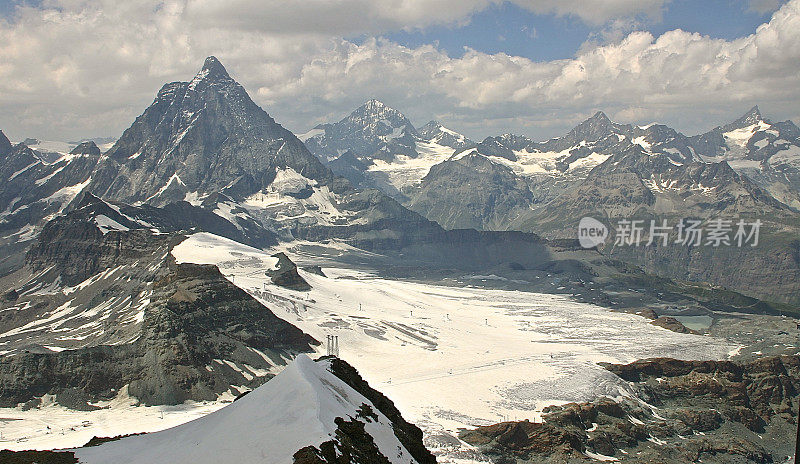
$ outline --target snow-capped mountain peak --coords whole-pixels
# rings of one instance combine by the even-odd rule
[[[307,134],[304,138],[308,148],[324,161],[333,160],[349,150],[360,156],[372,159],[393,160],[397,154],[414,158],[420,155],[416,150],[416,142],[420,137],[413,125],[401,112],[376,99],[371,99],[338,122],[318,126],[313,134]]]
[[[213,56],[206,59],[202,68],[190,82],[174,82],[164,86],[154,101],[107,153],[92,181],[91,190],[102,197],[129,203],[148,203],[161,205],[191,197],[200,197],[225,190],[239,200],[268,187],[278,169],[291,168],[309,178],[318,179],[328,178],[328,172],[291,132],[282,127],[250,98],[245,89],[230,76],[220,62]]]
[[[438,121],[432,120],[423,126],[417,129],[419,136],[425,141],[452,148],[459,150],[476,145],[474,142],[463,135],[444,126]]]

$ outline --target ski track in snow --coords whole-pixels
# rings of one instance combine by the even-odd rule
[[[217,264],[226,278],[261,301],[276,314],[323,342],[329,333],[339,336],[340,356],[355,367],[370,384],[393,400],[407,420],[417,423],[426,434],[426,443],[443,463],[483,460],[470,446],[454,438],[459,429],[514,419],[539,420],[543,406],[588,400],[601,396],[628,396],[626,384],[596,364],[600,362],[625,363],[644,358],[662,356],[689,359],[724,359],[734,347],[726,341],[702,336],[675,333],[649,324],[644,318],[570,300],[562,296],[514,291],[450,287],[384,279],[361,271],[339,268],[322,268],[327,277],[299,270],[313,288],[308,292],[293,291],[273,285],[263,271],[274,265],[273,251],[262,251],[207,233],[197,233],[172,250],[178,261]],[[115,433],[160,429],[158,421],[132,425],[137,408],[122,409]],[[80,445],[80,441],[42,439],[5,447],[21,449]],[[0,418],[42,414],[0,409]],[[70,417],[89,417],[103,413],[63,412]],[[197,415],[198,409],[187,406],[186,421]],[[14,426],[18,436],[23,430],[22,424]],[[319,346],[319,354],[324,354],[325,346]]]

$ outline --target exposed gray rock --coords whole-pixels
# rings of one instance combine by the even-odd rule
[[[1,129],[0,131],[0,155],[7,155],[12,150],[12,146],[9,140],[2,131]]]
[[[420,137],[413,125],[403,114],[373,98],[337,123],[318,126],[314,129],[322,133],[306,139],[305,144],[311,151],[325,161],[331,160],[348,151],[373,159],[381,159],[389,162],[398,154],[414,157],[418,156],[416,149],[416,142]]]
[[[712,361],[680,361],[672,359],[643,360],[627,365],[606,365],[607,369],[630,381],[642,400],[601,398],[594,401],[549,407],[543,411],[544,423],[507,422],[462,432],[461,438],[502,462],[531,462],[562,463],[585,462],[587,451],[634,463],[656,462],[761,463],[781,462],[792,453],[797,416],[797,393],[800,386],[800,358],[783,356],[767,358],[747,364]]]
[[[409,207],[439,224],[446,229],[473,228],[480,230],[502,229],[510,219],[528,211],[534,197],[526,183],[509,168],[486,157],[483,152],[473,151],[468,154],[457,157],[432,167],[411,199]]]
[[[12,406],[47,393],[61,395],[67,405],[75,408],[87,399],[111,398],[127,385],[127,392],[147,404],[178,404],[188,399],[210,400],[227,391],[242,393],[232,386],[254,387],[271,377],[262,373],[272,371],[298,352],[307,352],[318,342],[278,317],[245,292],[229,282],[215,266],[176,264],[169,251],[185,237],[179,233],[162,230],[155,232],[138,224],[136,215],[126,216],[121,211],[136,212],[137,208],[115,206],[89,196],[80,208],[47,224],[22,269],[0,281],[5,288],[11,285],[18,297],[4,300],[0,317],[1,343],[9,353],[0,358],[0,404]],[[163,217],[165,212],[149,206],[149,218]],[[252,375],[244,375],[245,364],[256,369]],[[107,229],[109,221],[96,221],[104,215],[116,224]]]
[[[132,203],[144,202],[158,206],[186,199],[186,195],[193,192],[201,197],[216,192],[240,199],[266,188],[273,181],[277,168],[290,168],[311,179],[326,179],[330,174],[293,134],[279,125],[251,100],[244,88],[231,78],[220,62],[215,57],[209,57],[201,70],[191,82],[173,82],[162,87],[152,105],[137,119],[108,152],[92,177],[88,190],[102,198]]]
[[[477,144],[468,138],[445,127],[437,121],[432,120],[425,125],[417,129],[418,134],[423,140],[435,143],[439,145],[450,147],[458,150],[472,147]]]

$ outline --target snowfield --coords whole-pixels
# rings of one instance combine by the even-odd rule
[[[323,342],[328,334],[339,336],[340,357],[353,365],[372,386],[392,399],[406,418],[424,429],[427,445],[442,462],[472,462],[483,459],[470,447],[456,438],[458,429],[516,419],[540,420],[541,409],[548,405],[589,400],[604,395],[614,397],[630,395],[627,384],[596,364],[600,362],[627,363],[637,359],[660,356],[688,359],[724,359],[736,348],[727,341],[704,336],[675,333],[649,324],[644,318],[570,300],[565,296],[469,287],[463,288],[382,278],[367,271],[346,268],[331,261],[320,261],[325,276],[298,270],[313,288],[306,293],[274,286],[263,272],[274,265],[273,251],[261,251],[212,234],[198,232],[172,250],[177,261],[217,265],[226,278],[264,303],[277,315]],[[56,440],[9,444],[12,449],[48,448],[44,445],[81,446],[89,437],[71,440]],[[42,411],[0,410],[0,417],[23,418],[28,429],[37,425],[31,418]],[[22,423],[13,425],[14,433],[6,432],[9,422],[2,426],[7,439],[17,439],[27,430]],[[91,419],[110,410],[82,413],[70,412],[70,417]],[[158,421],[150,421],[146,427],[133,427],[126,432],[158,429]],[[130,408],[120,410],[120,421],[129,421]],[[334,257],[345,249],[334,243],[329,251]],[[292,248],[281,247],[294,260]],[[320,345],[318,354],[325,354],[325,347]],[[115,427],[115,434],[123,433],[122,427]]]
[[[470,456],[468,446],[452,444],[458,428],[525,418],[539,420],[541,409],[547,405],[591,399],[601,395],[617,396],[630,394],[625,383],[595,364],[599,362],[625,363],[648,357],[663,356],[687,359],[724,359],[734,347],[726,341],[703,336],[676,333],[651,325],[641,316],[613,312],[597,306],[575,302],[562,296],[512,291],[451,287],[385,279],[362,271],[339,268],[322,268],[327,277],[299,270],[313,288],[305,293],[272,286],[258,267],[254,249],[210,234],[194,234],[177,248],[183,261],[195,255],[198,262],[212,262],[204,253],[215,240],[229,255],[215,251],[214,258],[229,280],[261,301],[276,314],[322,341],[330,334],[339,336],[340,356],[357,368],[367,381],[394,401],[407,419],[418,424],[426,432],[427,444],[443,461]],[[263,251],[261,260],[268,263],[269,253]]]
[[[83,464],[150,464],[154,463],[195,464],[226,462],[241,464],[282,464],[292,462],[294,453],[309,445],[317,446],[326,441],[331,440],[337,427],[333,419],[339,417],[355,417],[359,408],[365,403],[377,414],[377,421],[365,423],[365,429],[374,439],[379,450],[395,464],[410,464],[415,462],[393,433],[390,421],[368,400],[329,371],[327,362],[314,363],[307,355],[301,355],[277,376],[248,395],[224,408],[188,423],[156,433],[126,438],[94,447],[76,449],[75,454]]]

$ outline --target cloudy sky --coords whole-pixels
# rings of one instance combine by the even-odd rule
[[[757,103],[768,118],[800,120],[800,0],[347,0],[130,0],[0,0],[0,128],[14,141],[30,136],[53,141],[119,135],[150,102],[165,82],[191,79],[207,55],[216,55],[258,103],[287,128],[301,134],[319,123],[338,120],[369,98],[377,98],[407,114],[416,125],[435,118],[475,139],[508,131],[543,139],[558,135],[600,109],[616,121],[636,123],[663,122],[691,135],[730,121]]]

